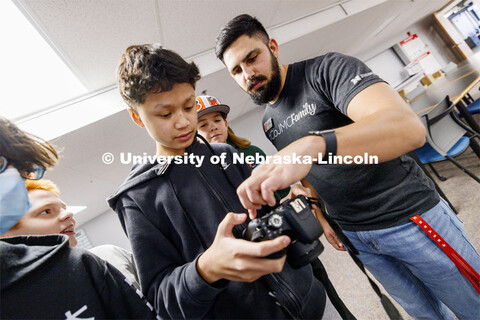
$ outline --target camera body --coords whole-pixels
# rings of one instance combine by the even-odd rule
[[[318,239],[323,231],[317,219],[312,213],[310,205],[306,197],[302,196],[297,196],[281,204],[269,213],[263,216],[250,221],[243,234],[243,238],[247,240],[257,242],[270,240],[282,235],[286,235],[290,237],[292,241],[288,247],[267,257],[273,259],[279,258],[287,254],[287,261],[295,269],[299,268],[309,263],[318,257],[323,250],[323,246]]]

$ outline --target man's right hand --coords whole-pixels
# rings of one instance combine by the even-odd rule
[[[307,161],[304,163],[301,159],[313,159],[318,158],[318,153],[325,153],[325,142],[323,137],[309,135],[299,139],[293,142],[272,156],[282,159],[290,158],[293,163],[279,163],[275,162],[263,163],[254,169],[250,176],[240,184],[237,190],[238,197],[244,208],[246,208],[251,216],[255,216],[255,210],[259,209],[263,205],[275,206],[276,202],[274,195],[274,191],[285,188],[303,179],[309,172],[313,164]],[[295,157],[299,162],[293,160]]]
[[[252,282],[264,275],[272,273],[277,273],[282,271],[286,256],[278,259],[274,259],[264,258],[283,249],[289,245],[291,240],[286,236],[281,236],[271,240],[260,242],[252,242],[241,239],[236,239],[232,232],[233,227],[244,222],[247,218],[247,214],[242,214],[228,213],[218,227],[214,241],[210,247],[201,255],[197,261],[197,270],[206,282],[212,283],[221,279],[243,282]]]

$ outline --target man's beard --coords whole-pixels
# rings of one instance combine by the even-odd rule
[[[278,62],[275,56],[270,52],[272,60],[271,65],[272,70],[271,79],[263,86],[254,92],[248,92],[254,103],[258,105],[262,105],[271,101],[276,97],[280,90],[281,85],[281,81],[280,70]],[[252,77],[247,84],[247,89],[251,90],[252,85],[259,81],[267,80],[266,76],[262,75]]]

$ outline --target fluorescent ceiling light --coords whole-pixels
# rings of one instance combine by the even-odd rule
[[[0,106],[0,114],[12,120],[17,119],[86,93],[87,89],[72,72],[15,5],[11,0],[1,0],[0,5],[0,27],[2,31],[2,50],[0,50],[0,61],[2,61],[2,77],[0,77],[0,86],[2,90],[2,102]]]
[[[59,105],[46,111],[42,115],[23,119],[16,123],[21,129],[38,136],[46,140],[51,140],[72,131],[109,116],[126,108],[126,105],[118,93],[115,85],[111,87],[103,89],[73,100],[68,103]]]

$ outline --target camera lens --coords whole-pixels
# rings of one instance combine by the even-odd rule
[[[293,269],[297,269],[304,266],[308,264],[319,256],[323,252],[324,248],[323,244],[318,240],[316,240],[310,243],[304,243],[297,241],[291,244],[288,248],[287,260]]]

